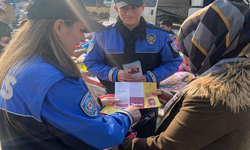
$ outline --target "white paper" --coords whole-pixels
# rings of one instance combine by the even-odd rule
[[[120,102],[115,104],[115,108],[126,108],[131,105],[135,104],[139,104],[144,105],[143,85],[143,83],[141,82],[116,82],[115,85],[115,99],[119,99],[121,100]]]
[[[115,99],[119,99],[121,100],[120,102],[115,104],[115,108],[125,108],[129,106],[130,106],[130,102],[129,89],[129,82],[115,82]]]
[[[143,83],[141,82],[131,82],[129,83],[130,95],[132,97],[143,97]]]

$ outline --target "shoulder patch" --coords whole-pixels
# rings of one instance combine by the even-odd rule
[[[177,36],[176,36],[173,34],[171,34],[169,33],[170,38],[174,41],[176,40]]]
[[[97,106],[91,94],[89,93],[91,92],[87,92],[83,97],[80,103],[81,110],[82,109],[85,113],[85,114],[91,117],[94,117],[98,115]]]
[[[175,42],[173,41],[169,41],[168,44],[171,50],[173,57],[174,58],[176,58],[180,56],[178,50],[178,48]]]
[[[178,52],[178,48],[175,42],[174,41],[170,44],[173,49],[177,54]]]
[[[89,54],[93,49],[95,45],[93,42],[89,42],[88,49],[87,50],[87,54]]]

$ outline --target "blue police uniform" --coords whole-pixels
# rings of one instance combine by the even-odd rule
[[[179,65],[181,64],[182,60],[179,56],[178,49],[174,42],[165,30],[161,28],[148,23],[147,23],[142,16],[139,25],[131,31],[124,25],[121,19],[120,19],[113,25],[107,27],[105,31],[97,32],[89,45],[88,49],[88,53],[84,60],[84,63],[87,67],[88,71],[95,75],[99,78],[101,82],[106,88],[107,93],[114,93],[114,82],[118,82],[117,80],[117,76],[119,69],[123,69],[122,65],[133,62],[139,60],[141,64],[143,76],[144,74],[148,82],[154,82],[158,83],[175,73],[179,69]],[[155,117],[137,131],[137,137],[142,137],[140,138],[151,136],[154,132],[156,125],[156,117]],[[142,115],[143,115],[149,112],[154,112],[158,115],[158,108],[152,108],[150,109],[140,109]]]
[[[129,112],[120,112],[105,116],[99,114],[100,109],[94,100],[83,80],[73,72],[53,62],[39,56],[31,62],[27,62],[19,68],[19,72],[13,75],[8,74],[5,79],[1,88],[0,105],[0,134],[3,150],[14,149],[51,149],[55,150],[66,149],[102,149],[120,144],[122,141],[132,122],[131,118],[127,116]],[[5,111],[7,111],[10,123],[6,120]],[[4,101],[6,99],[6,105]]]
[[[148,23],[142,17],[139,26],[134,29],[133,31],[129,31],[123,24],[121,20],[120,20],[114,25],[107,27],[107,29],[101,32],[97,32],[91,42],[88,48],[88,54],[85,58],[84,63],[87,67],[88,71],[97,76],[101,81],[107,89],[107,93],[114,93],[114,82],[118,82],[117,80],[117,76],[119,69],[123,69],[121,65],[133,62],[139,60],[142,66],[142,71],[146,78],[148,82],[154,82],[158,83],[175,73],[178,69],[179,65],[181,64],[182,60],[179,56],[177,46],[173,43],[171,38],[166,31],[158,27]]]

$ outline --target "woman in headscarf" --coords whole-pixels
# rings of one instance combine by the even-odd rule
[[[164,118],[154,136],[147,138],[126,139],[122,145],[124,149],[151,150],[195,150],[199,149],[206,150],[248,150],[250,146],[250,60],[246,57],[250,50],[250,10],[245,6],[230,2],[226,0],[218,0],[191,16],[184,22],[179,33],[179,44],[182,52],[189,61],[192,73],[196,74],[198,78],[192,82],[181,92],[176,94],[166,105],[166,110]]]

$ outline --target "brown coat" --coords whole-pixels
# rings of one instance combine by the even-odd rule
[[[174,103],[167,112],[160,126],[156,131],[155,136],[142,139],[137,138],[135,139],[125,139],[122,147],[126,150],[132,149],[135,150],[196,150],[200,149],[205,150],[250,150],[250,69],[250,62],[243,62],[245,63],[238,64],[234,66],[224,65],[225,70],[219,71],[215,71],[197,79],[188,85],[179,97],[177,97]],[[179,111],[178,107],[181,107]]]

